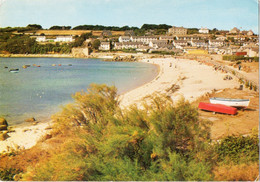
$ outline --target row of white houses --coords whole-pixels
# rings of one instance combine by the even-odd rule
[[[74,41],[73,36],[56,36],[56,38],[48,38],[45,36],[37,36],[32,38],[36,38],[37,43],[38,42],[69,42],[67,43],[72,42]]]
[[[189,45],[193,47],[205,47],[203,48],[210,47],[221,47],[225,45],[225,42],[222,40],[214,40],[210,39],[209,41],[202,40],[198,40],[197,39],[193,40],[174,40],[173,43],[174,47],[179,48],[177,49],[182,49],[187,46]]]
[[[126,49],[138,49],[145,46],[150,48],[151,49],[157,49],[164,48],[171,49],[174,47],[178,49],[182,49],[187,46],[198,47],[206,48],[210,46],[211,47],[220,47],[224,46],[224,41],[222,40],[208,40],[210,41],[202,40],[196,40],[198,39],[190,40],[173,40],[170,44],[168,40],[164,40],[152,39],[148,44],[148,42],[147,40],[143,41],[130,42],[115,42],[114,44],[114,48],[115,50]],[[110,50],[110,43],[108,42],[101,42],[100,48],[98,49],[103,50]],[[143,40],[145,39],[141,39],[139,40]]]

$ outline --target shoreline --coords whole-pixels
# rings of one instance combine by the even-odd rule
[[[71,55],[73,54],[0,54],[0,58],[42,58],[40,57],[45,58],[46,56],[46,58],[50,57],[48,58],[76,58]]]
[[[238,80],[235,78],[232,80],[227,81],[223,80],[224,76],[229,74],[214,71],[213,67],[201,64],[197,61],[193,60],[178,59],[170,58],[154,58],[156,59],[144,59],[140,62],[146,62],[149,60],[149,64],[157,64],[160,68],[160,72],[156,78],[150,82],[147,83],[142,86],[128,92],[120,96],[121,106],[126,107],[132,104],[136,104],[140,107],[140,101],[142,101],[142,98],[151,95],[155,92],[163,94],[170,96],[174,102],[177,102],[182,96],[191,103],[201,96],[205,94],[210,93],[214,90],[218,90],[226,88],[233,88],[239,86]],[[174,90],[170,88],[177,88]]]
[[[216,71],[210,66],[204,65],[194,60],[189,60],[169,58],[156,58],[150,59],[144,58],[140,62],[151,64],[155,64],[159,69],[157,76],[151,81],[129,91],[124,92],[118,96],[121,108],[126,108],[130,105],[135,104],[140,107],[143,98],[156,92],[166,94],[172,98],[174,102],[179,100],[182,97],[191,102],[196,100],[199,97],[212,91],[227,88],[233,88],[239,86],[237,79],[226,81],[222,79],[225,74]],[[51,121],[44,121],[46,122],[41,122],[36,125],[28,124],[17,126],[12,126],[15,132],[8,133],[9,137],[5,141],[1,141],[0,149],[0,153],[6,150],[8,147],[16,149],[20,148],[24,149],[28,149],[34,146],[42,137],[50,131],[51,125]],[[180,87],[175,92],[170,89],[173,85],[177,85]]]

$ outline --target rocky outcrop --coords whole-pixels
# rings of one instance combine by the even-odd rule
[[[105,59],[104,61],[120,62],[132,62],[137,61],[137,58],[132,55],[128,56],[123,56],[125,57],[119,56],[115,56],[111,59]]]
[[[35,122],[37,120],[33,117],[31,118],[29,118],[24,121],[26,122]]]
[[[0,131],[2,131],[7,130],[8,124],[5,118],[0,118]]]
[[[2,141],[6,140],[9,136],[7,135],[8,131],[7,132],[8,124],[5,118],[0,118],[0,141]]]
[[[8,124],[5,118],[0,118],[0,125],[7,125],[8,127]]]
[[[7,125],[0,125],[0,131],[7,130]]]
[[[0,132],[0,141],[4,141],[5,140],[9,137],[7,133],[9,132],[7,131],[2,131],[4,132]]]

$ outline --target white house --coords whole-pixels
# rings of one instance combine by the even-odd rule
[[[72,36],[57,36],[55,40],[53,41],[58,42],[73,42],[74,40]]]
[[[205,28],[201,27],[201,30],[200,28],[199,33],[208,34],[209,32],[209,28],[208,30],[205,26]]]
[[[99,50],[110,50],[110,42],[101,42],[100,45]]]
[[[159,39],[160,40],[173,41],[174,39],[174,37],[172,36],[160,36]]]
[[[130,36],[120,36],[118,40],[120,42],[130,42]]]
[[[227,39],[227,37],[223,36],[219,36],[215,39],[218,40],[222,40],[223,41]]]
[[[147,44],[149,44],[150,41],[155,41],[159,39],[155,36],[131,36],[130,40],[133,42],[141,42]]]
[[[119,49],[123,49],[122,46],[123,48],[123,43],[119,42],[115,42],[114,45],[114,49],[119,50]]]
[[[192,40],[191,43],[192,47],[206,47],[209,45],[204,41],[206,40]]]
[[[248,56],[251,57],[259,57],[259,48],[257,47],[253,47],[243,50],[246,51]]]
[[[46,42],[46,36],[37,36],[36,39],[37,42]]]
[[[185,35],[187,36],[176,36],[176,40],[185,40],[189,41],[194,40],[199,40],[199,37],[195,35],[196,36],[190,35],[192,36]]]
[[[222,40],[214,40],[210,39],[209,42],[210,47],[211,46],[220,47],[224,45],[224,41]]]
[[[143,43],[139,42],[125,42],[119,43],[121,42],[116,42],[114,45],[114,49],[118,49],[116,50],[121,49],[137,49],[142,46],[143,46]]]
[[[183,47],[188,46],[188,42],[185,40],[174,40],[173,42],[173,46],[178,49],[183,49]]]
[[[149,47],[151,47],[157,49],[161,47],[165,47],[167,45],[168,41],[166,40],[156,40],[154,41],[150,41],[149,43]]]

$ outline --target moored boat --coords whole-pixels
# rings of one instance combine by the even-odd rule
[[[198,108],[203,110],[215,112],[234,115],[237,113],[237,109],[233,107],[228,106],[220,104],[216,104],[208,103],[200,102]]]
[[[210,98],[210,103],[215,104],[222,104],[227,106],[236,107],[248,107],[248,106],[250,102],[250,100],[248,99],[236,99],[226,98],[222,98],[212,97],[214,98]]]
[[[19,71],[19,69],[10,69],[9,72],[14,73],[18,73]]]

